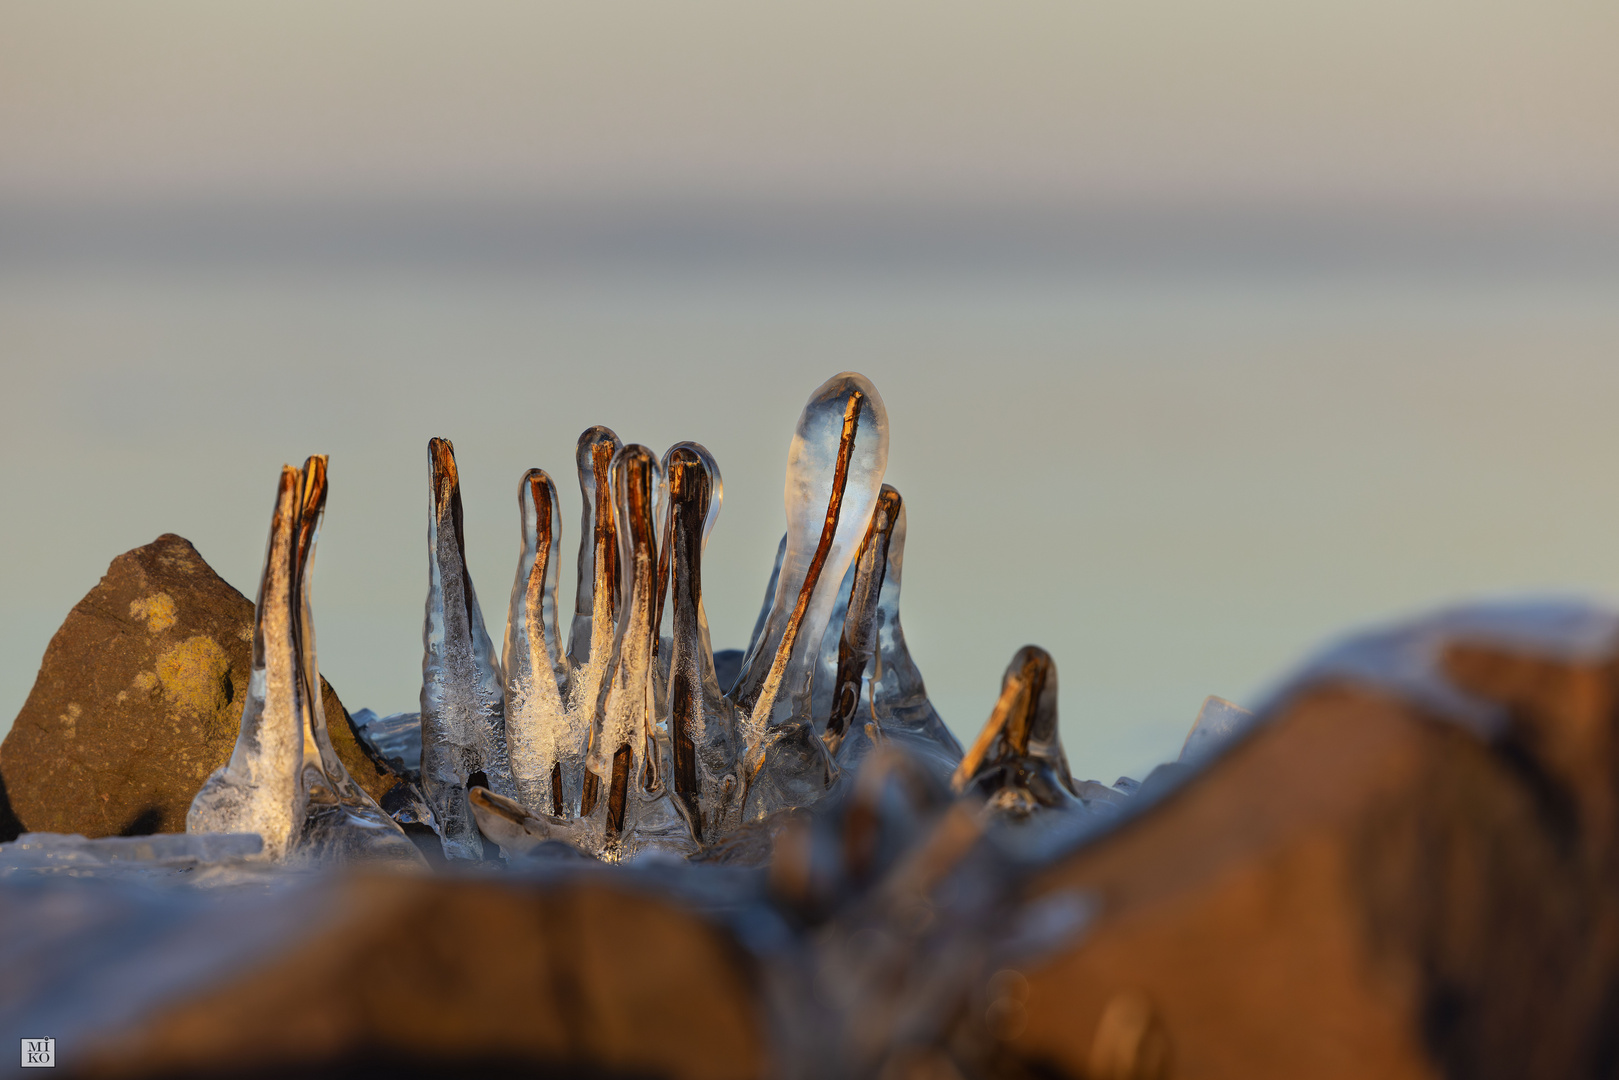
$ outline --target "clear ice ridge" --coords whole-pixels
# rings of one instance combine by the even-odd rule
[[[150,836],[89,838],[76,834],[24,833],[15,842],[0,844],[0,880],[33,877],[83,877],[133,879],[156,883],[179,882],[210,885],[233,884],[259,879],[269,867],[262,861],[263,839],[256,833],[159,834]]]

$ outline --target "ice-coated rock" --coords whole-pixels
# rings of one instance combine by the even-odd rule
[[[1225,699],[1210,695],[1205,699],[1183,745],[1178,762],[1197,766],[1208,760],[1244,731],[1254,716],[1251,712]]]

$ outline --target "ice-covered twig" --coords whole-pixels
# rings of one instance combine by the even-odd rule
[[[468,783],[482,783],[504,794],[514,794],[504,734],[504,682],[467,569],[460,489],[453,448],[448,440],[434,439],[429,443],[431,508],[429,531],[429,587],[424,625],[422,705],[422,787],[439,823],[446,856],[468,859],[482,858],[482,844],[465,798]]]

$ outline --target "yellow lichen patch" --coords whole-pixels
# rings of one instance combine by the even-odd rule
[[[229,660],[222,648],[211,638],[199,635],[190,638],[165,650],[158,658],[156,672],[169,704],[177,711],[199,717],[206,717],[225,707],[230,702]]]
[[[146,620],[150,632],[155,633],[167,630],[173,626],[177,619],[176,603],[168,593],[159,592],[149,596],[132,602],[130,606],[131,617]]]
[[[82,715],[82,707],[76,703],[69,703],[65,712],[57,717],[63,726],[63,738],[70,740],[76,738],[76,727],[78,718]]]
[[[133,681],[134,687],[143,692],[150,693],[158,687],[159,679],[156,672],[143,670],[136,675]]]

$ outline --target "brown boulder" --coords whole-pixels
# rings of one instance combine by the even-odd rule
[[[206,776],[228,760],[236,738],[250,670],[253,603],[217,575],[186,539],[167,533],[150,544],[116,557],[101,581],[72,610],[49,644],[35,683],[0,750],[0,782],[23,829],[100,836],[183,831],[189,803]],[[397,780],[365,756],[338,696],[322,681],[323,699],[334,748],[358,783],[379,800]]]
[[[1022,966],[989,1034],[1006,1072],[1101,1077],[1593,1077],[1615,1075],[1614,1007],[1619,1000],[1619,658],[1612,619],[1585,612],[1524,614],[1471,612],[1351,644],[1293,685],[1244,738],[1210,766],[1121,827],[1059,859],[1032,878],[1024,897],[1039,900],[1065,892],[1095,902],[1097,915],[1074,945]]]

